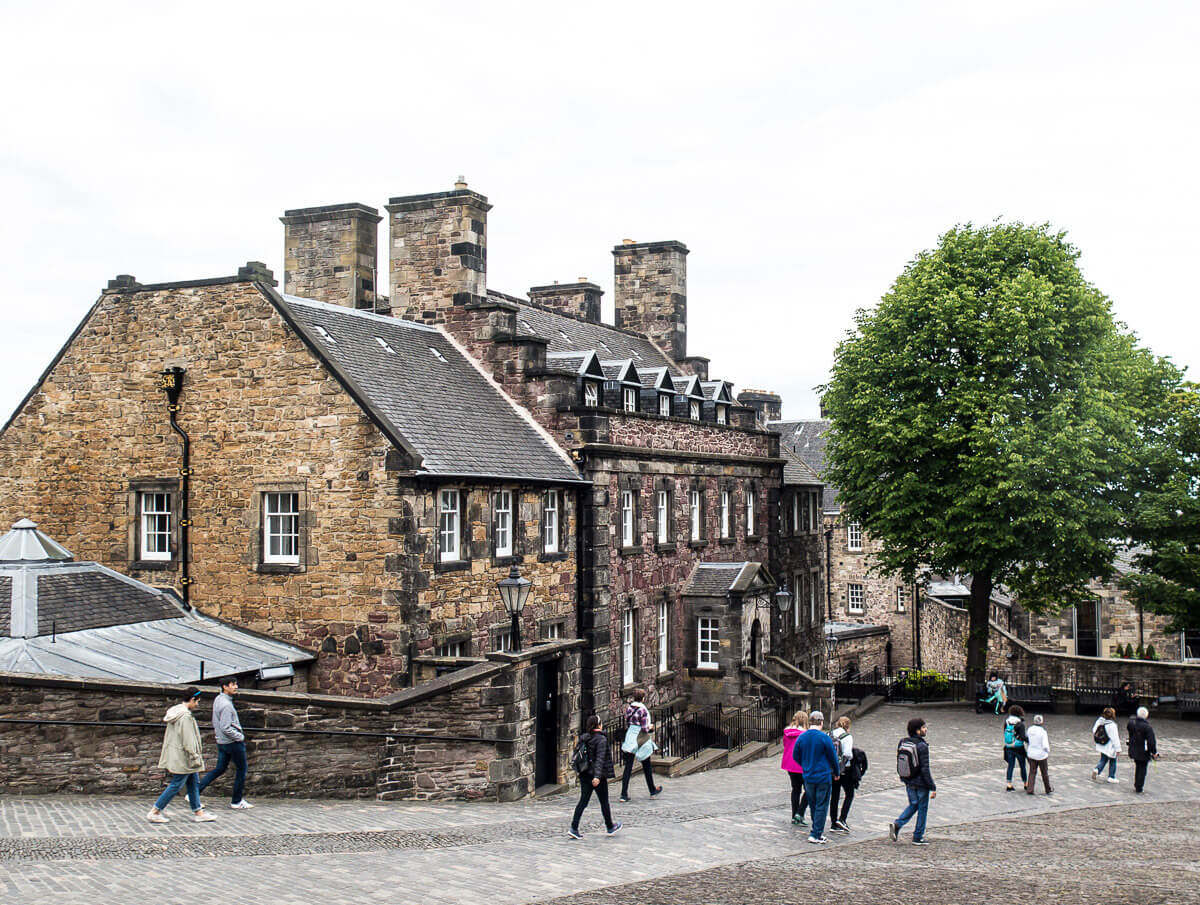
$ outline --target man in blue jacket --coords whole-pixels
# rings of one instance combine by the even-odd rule
[[[793,757],[802,767],[805,788],[812,811],[812,827],[807,841],[814,844],[823,844],[829,840],[823,835],[834,779],[840,779],[840,762],[834,742],[823,730],[823,713],[814,710],[809,717],[809,729],[799,736],[794,746]]]

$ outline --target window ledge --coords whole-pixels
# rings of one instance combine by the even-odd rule
[[[623,556],[638,555],[644,552],[643,546],[639,545],[633,545],[635,546],[621,547],[618,551],[619,555]]]
[[[677,544],[673,542],[669,542],[667,543],[656,543],[654,548],[656,553],[666,553],[675,552],[677,548]]]
[[[708,546],[708,542],[702,539],[700,540],[693,540],[688,542],[689,548],[694,549],[701,549]]]
[[[133,560],[128,567],[132,570],[151,571],[173,571],[177,569],[178,565],[176,560],[173,558],[170,560]]]
[[[261,574],[299,574],[305,571],[305,567],[299,564],[275,563],[259,563],[256,568],[256,571]]]
[[[757,542],[762,540],[763,536],[760,534],[754,534],[750,535],[746,535],[745,540],[748,542]]]
[[[669,682],[675,679],[676,675],[675,671],[671,670],[658,673],[655,681],[660,684]]]
[[[569,554],[566,552],[554,552],[552,553],[541,553],[538,557],[538,562],[546,563],[549,562],[560,562],[565,561],[569,558]]]
[[[452,561],[436,562],[434,568],[435,574],[447,573],[466,570],[471,567],[471,560],[456,560]]]
[[[716,678],[723,677],[725,672],[722,668],[705,666],[701,667],[697,666],[690,670],[692,676],[700,678]]]
[[[626,683],[622,685],[621,690],[622,695],[630,695],[636,690],[642,687],[641,683],[634,682],[632,683]]]
[[[492,562],[493,567],[506,567],[514,565],[521,565],[524,561],[523,555],[506,555],[504,556],[493,557]]]
[[[724,546],[731,546],[736,544],[736,538],[730,537],[723,537],[718,540],[719,545]]]

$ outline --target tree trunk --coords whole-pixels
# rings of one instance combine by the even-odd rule
[[[987,664],[990,612],[990,595],[993,588],[991,572],[979,574],[973,574],[970,588],[969,621],[967,643],[967,689],[968,695],[974,694],[975,688],[984,681]]]

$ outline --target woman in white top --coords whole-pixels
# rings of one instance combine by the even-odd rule
[[[1048,735],[1044,727],[1044,719],[1042,714],[1034,715],[1034,725],[1027,730],[1026,751],[1029,764],[1029,775],[1024,788],[1028,795],[1033,795],[1035,784],[1039,769],[1041,770],[1045,794],[1051,794],[1051,788],[1048,776],[1048,760],[1050,749]]]
[[[1107,782],[1115,784],[1120,782],[1116,777],[1116,759],[1121,752],[1119,732],[1115,722],[1115,710],[1108,706],[1094,724],[1092,729],[1096,752],[1100,753],[1101,757],[1092,775],[1093,781],[1099,781],[1107,763],[1108,769],[1108,774]],[[1106,741],[1102,743],[1098,740],[1098,731],[1103,725]]]
[[[841,776],[833,781],[830,806],[831,832],[850,833],[846,820],[859,780],[855,770],[851,768],[853,756],[853,738],[849,731],[851,723],[848,717],[843,716],[837,722],[831,734],[839,756]],[[839,817],[838,810],[838,800],[843,792],[845,796]]]

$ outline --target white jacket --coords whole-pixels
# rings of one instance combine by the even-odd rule
[[[1106,725],[1107,734],[1109,739],[1108,743],[1103,745],[1095,742],[1094,746],[1096,751],[1111,758],[1118,756],[1121,752],[1119,733],[1116,723],[1101,716],[1097,719],[1092,728],[1093,737],[1096,729],[1102,724]]]
[[[1027,757],[1032,760],[1044,760],[1048,758],[1050,749],[1048,735],[1043,726],[1035,724],[1027,729]]]

